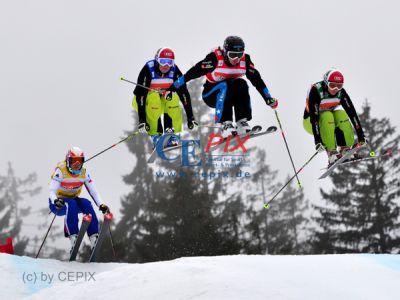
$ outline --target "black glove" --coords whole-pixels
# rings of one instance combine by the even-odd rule
[[[57,209],[62,209],[60,208],[64,207],[65,203],[63,199],[55,199],[54,202],[54,204]]]
[[[270,106],[272,109],[276,109],[278,106],[278,100],[276,98],[268,97],[266,98],[265,99],[266,104]]]
[[[194,128],[198,127],[198,122],[192,117],[193,118],[188,118],[187,127],[188,125],[189,130],[193,130]]]
[[[315,148],[319,153],[324,152],[325,150],[325,148],[322,143],[316,143]]]
[[[368,144],[368,142],[367,138],[364,137],[366,136],[362,136],[361,139],[359,136],[358,140],[358,144],[361,145]]]
[[[102,204],[99,206],[99,210],[104,214],[109,213],[110,211],[108,206],[104,204]]]
[[[168,101],[172,100],[173,92],[174,91],[171,91],[168,89],[166,90],[162,93],[162,97],[166,99]]]
[[[139,123],[138,126],[138,132],[141,133],[147,133],[149,130],[150,129],[148,124],[147,124],[143,122],[144,123]]]

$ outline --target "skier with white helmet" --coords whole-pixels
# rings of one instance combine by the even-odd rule
[[[105,205],[95,187],[89,174],[83,166],[85,159],[83,151],[78,147],[72,147],[67,153],[65,161],[58,164],[51,177],[49,199],[49,207],[52,212],[58,216],[65,216],[64,225],[64,229],[65,237],[69,238],[71,242],[71,252],[77,239],[79,230],[78,221],[78,213],[90,214],[92,219],[87,231],[90,241],[92,249],[98,237],[99,231],[98,219],[90,201],[79,196],[84,185],[95,203],[103,214],[109,213],[110,211],[107,205]]]
[[[133,108],[138,112],[139,118],[138,130],[142,133],[148,132],[155,147],[159,139],[163,133],[174,133],[168,140],[166,146],[173,146],[178,144],[176,133],[182,132],[182,115],[179,101],[181,101],[185,110],[187,118],[187,125],[190,130],[198,125],[193,115],[190,95],[185,84],[177,93],[165,92],[170,86],[182,73],[175,63],[175,54],[171,48],[167,47],[163,47],[158,50],[154,58],[146,63],[138,75],[137,85],[134,91],[134,97],[132,103]],[[163,126],[161,120],[161,116],[163,116]]]
[[[344,77],[341,71],[333,67],[325,73],[322,81],[313,84],[308,93],[303,119],[303,126],[307,132],[314,135],[314,141],[316,146],[316,150],[322,151],[326,150],[328,157],[329,167],[338,159],[344,155],[355,143],[353,126],[357,135],[359,144],[364,144],[366,141],[358,115],[349,96],[343,87],[344,83]],[[357,158],[357,153],[350,158],[351,159]]]
[[[215,123],[222,123],[222,134],[225,138],[230,135],[250,133],[251,129],[248,123],[252,118],[252,114],[249,91],[247,82],[240,77],[246,76],[263,97],[267,105],[274,109],[278,104],[278,100],[272,97],[266,85],[254,65],[249,56],[245,51],[245,45],[243,40],[237,36],[228,36],[224,41],[223,47],[214,48],[204,59],[200,61],[177,80],[173,83],[175,84],[168,89],[171,91],[180,91],[185,84],[193,79],[206,75],[206,79],[202,96],[206,104],[215,109]],[[233,123],[233,108],[235,114],[236,128]]]

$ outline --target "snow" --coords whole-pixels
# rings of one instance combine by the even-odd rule
[[[94,263],[64,262],[48,259],[36,259],[5,254],[0,254],[0,288],[3,299],[144,299],[177,299],[182,300],[197,299],[250,299],[254,300],[259,299],[375,299],[399,299],[400,267],[400,255],[347,254],[343,255],[275,256],[267,255],[245,255],[210,257],[198,257],[182,258],[171,261],[141,264],[111,263]]]

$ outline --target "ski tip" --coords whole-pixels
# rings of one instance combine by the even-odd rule
[[[268,209],[269,208],[269,204],[267,203],[265,203],[264,206],[265,209]]]
[[[277,131],[277,127],[275,126],[272,126],[268,127],[267,131],[272,132],[273,132]]]
[[[120,80],[124,80],[124,78],[122,77],[120,77]]]

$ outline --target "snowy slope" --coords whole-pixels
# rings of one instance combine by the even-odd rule
[[[0,254],[0,288],[3,299],[177,299],[183,300],[196,299],[308,299],[374,299],[400,299],[400,255],[341,255],[301,256],[263,256],[259,255],[247,256],[243,255],[233,256],[183,258],[172,261],[142,264],[91,264],[75,262],[71,263],[45,259],[36,259]],[[76,276],[87,276],[78,281]],[[51,282],[48,275],[53,276]]]

